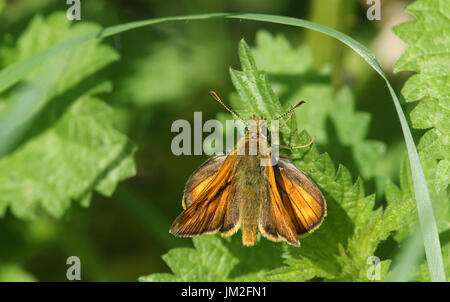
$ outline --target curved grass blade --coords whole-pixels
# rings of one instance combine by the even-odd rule
[[[420,160],[405,116],[395,92],[375,55],[367,48],[352,38],[334,29],[305,20],[289,17],[260,14],[236,14],[218,13],[216,14],[206,14],[158,18],[122,24],[106,28],[94,36],[90,35],[81,37],[58,44],[49,49],[8,67],[0,72],[0,93],[20,80],[31,71],[51,56],[93,39],[101,39],[133,29],[154,24],[172,21],[211,19],[216,18],[230,18],[274,23],[306,28],[320,32],[335,38],[347,45],[360,55],[386,82],[394,104],[402,129],[410,162],[420,222],[428,265],[432,281],[445,281],[445,274],[435,217],[433,213],[431,201]],[[3,130],[6,126],[4,114],[0,119],[0,145],[8,139]]]

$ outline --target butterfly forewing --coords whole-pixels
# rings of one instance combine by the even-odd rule
[[[212,157],[199,167],[193,175],[189,179],[186,184],[185,190],[182,203],[184,210],[192,204],[193,200],[196,200],[208,185],[212,182],[216,175],[218,171],[227,157],[227,154],[223,153]]]
[[[298,246],[299,242],[297,236],[295,227],[284,206],[279,191],[277,187],[274,169],[271,165],[266,168],[266,179],[265,194],[263,194],[259,228],[262,234],[269,239],[275,241],[284,240],[293,245]]]
[[[173,224],[170,231],[174,234],[180,236],[195,236],[206,233],[211,233],[220,232],[226,235],[231,235],[233,231],[237,230],[239,219],[239,215],[236,204],[238,200],[233,180],[235,164],[235,157],[232,153],[228,155],[218,155],[209,160],[198,169],[191,177],[187,184],[183,201],[183,205],[185,209],[176,219]]]

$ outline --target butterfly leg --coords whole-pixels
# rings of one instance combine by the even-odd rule
[[[279,145],[279,146],[286,149],[290,149],[291,151],[295,149],[305,148],[310,146],[315,140],[315,137],[313,137],[309,143],[301,146],[297,146],[291,147],[293,146]]]
[[[277,131],[287,123],[292,117],[292,113],[290,113],[289,117],[280,125],[279,126],[279,127],[274,130]]]

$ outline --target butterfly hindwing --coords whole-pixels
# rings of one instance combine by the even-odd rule
[[[287,157],[280,157],[278,164],[274,169],[276,182],[279,193],[281,197],[282,203],[292,222],[295,226],[297,235],[305,235],[314,231],[322,222],[326,214],[326,202],[324,196],[312,180],[304,173]]]
[[[304,235],[310,233],[316,229],[321,223],[326,214],[326,203],[325,199],[320,191],[311,179],[307,176],[290,160],[286,157],[281,157],[276,166],[269,166],[266,168],[267,182],[266,194],[262,201],[262,208],[260,220],[260,230],[263,235],[269,239],[275,241],[284,240],[293,245],[299,246],[298,235]]]

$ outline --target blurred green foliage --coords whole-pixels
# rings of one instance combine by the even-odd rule
[[[208,280],[230,279],[234,280],[295,279],[296,271],[308,270],[302,281],[314,276],[358,280],[359,269],[366,267],[365,257],[374,253],[384,260],[393,259],[400,243],[410,234],[407,227],[393,237],[388,234],[398,227],[390,225],[379,238],[369,228],[353,229],[351,220],[359,219],[365,225],[372,217],[386,227],[381,213],[388,204],[413,203],[409,166],[401,161],[404,155],[401,132],[385,84],[375,77],[363,60],[348,60],[353,51],[334,40],[314,32],[289,28],[278,25],[235,20],[208,20],[199,22],[168,23],[140,29],[115,36],[100,43],[90,43],[55,58],[35,71],[25,80],[0,95],[0,115],[8,113],[10,103],[18,99],[33,112],[22,131],[10,134],[15,138],[10,146],[0,146],[6,155],[0,159],[0,271],[0,281],[24,280],[65,281],[66,257],[78,255],[82,264],[82,279],[88,281],[127,281],[156,272],[172,271],[179,277],[191,266],[197,268],[190,277],[209,276]],[[250,43],[258,67],[265,72],[284,109],[301,98],[308,102],[296,111],[297,128],[317,137],[314,154],[295,162],[320,183],[331,201],[328,217],[320,230],[302,241],[302,247],[297,250],[263,240],[253,249],[242,248],[239,234],[227,241],[211,236],[196,239],[192,250],[192,240],[175,238],[168,233],[171,222],[181,210],[181,196],[186,179],[205,160],[205,156],[174,156],[170,149],[172,121],[179,119],[193,120],[193,112],[202,111],[204,120],[227,114],[207,94],[214,89],[239,111],[239,101],[228,72],[230,66],[238,70],[237,44],[243,37]],[[107,26],[146,18],[208,12],[258,12],[297,17],[329,25],[368,45],[379,33],[383,22],[371,22],[366,19],[364,1],[332,1],[337,10],[329,10],[326,1],[224,1],[179,1],[176,6],[167,1],[151,0],[112,1],[108,0],[82,1],[82,22],[70,22],[64,17],[67,7],[63,1],[49,0],[0,1],[0,69],[8,66],[60,41]],[[431,133],[448,131],[443,122],[437,124],[425,118],[443,101],[443,92],[417,94],[412,76],[403,90],[408,102],[426,95],[432,98],[412,111],[412,125]],[[442,203],[448,202],[447,175],[448,165],[434,159]],[[367,202],[359,218],[350,205],[342,210],[346,199]],[[347,229],[342,235],[327,245],[332,227]],[[439,221],[442,233],[448,228],[448,204]],[[414,56],[414,48],[396,69],[420,71],[406,63],[408,57]],[[399,91],[407,75],[403,74],[389,78]],[[217,270],[213,264],[222,257],[232,265]],[[426,265],[421,264],[417,280],[427,280]],[[328,168],[323,179],[314,167],[315,162]],[[189,257],[192,262],[181,268],[178,254]],[[448,258],[448,237],[443,236],[444,256]],[[330,253],[314,254],[318,245]],[[331,272],[316,264],[329,263]],[[373,240],[370,244],[359,246],[358,242]],[[336,175],[335,165],[342,164],[348,168],[339,168]],[[432,77],[425,71],[418,77]],[[416,131],[416,138],[422,137],[423,131]],[[378,194],[364,197],[364,191]],[[308,140],[303,131],[300,139]],[[357,182],[351,176],[361,175]],[[263,255],[258,250],[271,251]],[[11,114],[12,123],[18,118]],[[340,255],[329,259],[329,254]]]

